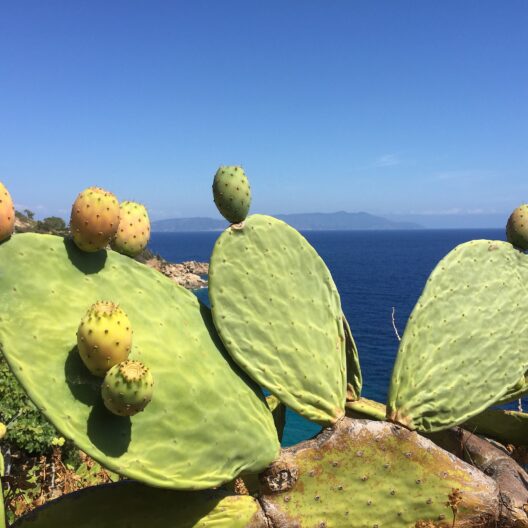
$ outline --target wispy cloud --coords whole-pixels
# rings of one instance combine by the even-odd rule
[[[391,167],[403,164],[402,161],[398,156],[394,154],[384,154],[374,161],[372,165],[373,168],[386,167]]]
[[[387,153],[378,157],[371,162],[361,166],[355,167],[354,170],[359,171],[393,167],[401,165],[410,164],[410,162],[404,160],[396,154],[392,153]]]

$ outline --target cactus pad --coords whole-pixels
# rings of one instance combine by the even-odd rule
[[[345,338],[346,367],[347,373],[347,401],[355,401],[359,399],[361,395],[362,385],[362,376],[357,348],[348,322],[344,314],[342,314]]]
[[[261,477],[264,495],[261,499],[261,503],[273,526],[286,526],[290,528],[320,527],[387,528],[415,528],[421,521],[435,523],[422,526],[452,527],[453,512],[446,504],[454,490],[460,490],[461,502],[458,506],[456,526],[494,527],[499,508],[497,485],[492,479],[414,432],[386,422],[373,422],[345,418],[332,430],[326,430],[314,439],[283,450],[280,458]]]
[[[120,219],[118,228],[116,234],[111,243],[112,248],[121,253],[134,257],[143,251],[147,245],[150,238],[150,221],[145,207],[141,204],[130,201],[121,202],[120,209]]]
[[[91,373],[100,377],[104,377],[107,371],[115,365],[127,359],[131,349],[132,341],[132,330],[130,322],[125,312],[118,306],[111,302],[105,301],[98,301],[92,305],[83,318],[77,331],[77,345],[81,359]]]
[[[512,411],[497,409],[489,409],[472,418],[461,426],[472,433],[492,438],[506,444],[512,444],[518,446],[528,446],[528,414],[523,412]]]
[[[242,229],[228,228],[216,242],[211,259],[209,273],[209,292],[214,323],[223,342],[231,356],[251,377],[277,397],[286,405],[308,419],[323,424],[331,424],[343,415],[346,387],[345,342],[340,298],[329,271],[320,257],[300,233],[282,221],[263,215],[251,215],[245,222]]]
[[[410,317],[401,342],[392,377],[387,407],[389,418],[410,428],[426,432],[433,432],[460,424],[488,408],[518,385],[528,368],[528,319],[528,296],[525,291],[528,280],[528,257],[505,242],[498,241],[477,240],[460,245],[448,254],[433,271]]]
[[[12,199],[9,193],[1,181],[0,184],[0,242],[10,237],[14,231],[15,217],[15,211]]]
[[[138,361],[131,361],[127,360],[112,367],[107,373],[103,382],[101,390],[102,397],[106,408],[111,412],[119,416],[132,416],[144,410],[152,398],[153,388],[154,383],[150,370]]]
[[[231,223],[239,223],[245,220],[248,213],[251,201],[251,190],[248,180],[242,167],[234,166],[223,166],[218,169],[215,175],[212,188],[213,192],[214,201],[221,214]]]
[[[69,494],[50,502],[19,519],[11,528],[51,528],[64,527],[87,528],[253,528],[267,528],[258,502],[253,497],[228,495],[219,491],[181,492],[152,488],[132,482],[119,483],[93,487]]]
[[[119,224],[120,212],[118,201],[113,194],[98,187],[90,187],[81,192],[76,199],[72,207],[70,223],[71,234],[76,245],[82,250],[88,252],[95,252],[105,248],[110,242],[116,233]]]
[[[523,250],[528,250],[528,204],[523,204],[513,211],[508,220],[506,230],[507,240],[515,246]]]
[[[279,447],[272,416],[260,391],[234,364],[218,339],[209,311],[196,297],[156,271],[115,252],[83,253],[70,241],[49,235],[19,234],[0,246],[0,346],[11,368],[31,398],[64,437],[74,440],[77,446],[111,470],[153,486],[183,489],[203,489],[229,481],[243,471],[259,471],[276,457]],[[130,418],[114,416],[105,409],[100,394],[101,379],[92,376],[81,362],[76,349],[75,330],[87,307],[99,298],[110,298],[126,310],[134,330],[134,348],[129,358],[144,361],[152,371],[157,391],[147,411]]]

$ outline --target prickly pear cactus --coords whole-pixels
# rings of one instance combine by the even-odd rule
[[[326,430],[314,439],[283,450],[280,458],[261,477],[264,494],[260,501],[273,526],[293,528],[333,527],[368,528],[414,528],[418,526],[433,526],[437,528],[466,527],[495,528],[499,509],[497,484],[484,474],[417,434],[387,422],[372,422],[345,418],[332,430]],[[455,525],[452,508],[446,504],[455,491],[459,500]]]
[[[234,166],[223,166],[218,169],[215,175],[213,183],[213,193],[214,201],[221,214],[231,223],[239,223],[245,220],[248,213],[251,202],[251,190],[248,180],[242,167]]]
[[[432,273],[410,317],[401,342],[392,377],[388,400],[388,418],[411,428],[426,432],[438,431],[463,423],[495,403],[515,387],[528,369],[528,321],[525,315],[528,310],[528,296],[525,291],[528,280],[528,256],[513,248],[511,244],[499,241],[475,240],[458,246],[441,261]]]
[[[112,251],[88,254],[78,250],[72,242],[48,235],[19,234],[0,246],[0,307],[0,346],[12,370],[31,398],[65,438],[73,440],[79,448],[113,471],[153,486],[177,489],[204,489],[229,481],[244,471],[260,471],[278,455],[279,445],[272,417],[261,391],[234,365],[217,336],[209,311],[196,297],[156,271]],[[75,333],[87,306],[102,298],[112,299],[126,311],[134,329],[134,346],[130,358],[148,363],[155,381],[155,395],[145,412],[129,417],[118,417],[106,411],[100,393],[102,380],[91,375],[80,359],[77,351]]]
[[[513,211],[508,220],[506,230],[507,240],[516,247],[517,247],[523,250],[528,250],[528,204],[523,204]]]
[[[150,238],[150,222],[146,208],[140,203],[129,201],[123,201],[120,206],[120,217],[119,226],[115,235],[111,243],[113,249],[123,254],[134,257],[142,252],[147,245]]]
[[[283,435],[284,430],[286,422],[286,408],[280,401],[277,397],[271,395],[266,397],[266,400],[271,412],[272,412],[277,433],[279,441],[282,441]]]
[[[114,484],[93,487],[63,496],[39,508],[19,519],[11,528],[49,528],[66,527],[89,528],[268,528],[256,498],[248,496],[234,496],[218,491],[178,492],[147,487],[134,482],[121,482]]]
[[[358,351],[348,322],[344,314],[342,314],[345,338],[346,367],[347,375],[347,401],[355,401],[359,399],[361,395],[362,385],[362,376],[359,359]]]
[[[518,446],[528,446],[528,413],[496,409],[488,409],[464,423],[462,427],[475,434],[492,438],[506,444],[512,444]]]
[[[216,242],[210,262],[209,275],[209,293],[214,323],[227,350],[239,365],[255,380],[280,399],[283,403],[310,420],[327,425],[343,417],[346,387],[345,340],[339,294],[328,269],[311,245],[294,229],[282,221],[263,215],[252,215],[246,220],[242,229],[228,228]]]
[[[125,312],[118,306],[110,301],[98,301],[92,305],[83,318],[77,331],[77,345],[81,359],[91,373],[100,377],[104,377],[107,371],[115,365],[127,359],[132,345],[132,331],[131,324]]]
[[[7,428],[5,424],[0,422],[0,440],[2,440],[5,436],[7,433]]]
[[[0,181],[0,242],[10,237],[14,231],[15,215],[15,211],[12,199],[6,187]]]
[[[105,248],[110,242],[116,233],[119,223],[120,213],[118,201],[113,194],[98,187],[90,187],[81,192],[76,199],[72,207],[70,225],[71,234],[76,245],[82,250],[88,252],[95,252]]]
[[[131,361],[127,360],[114,366],[107,372],[101,388],[102,397],[106,408],[111,412],[119,416],[132,416],[144,410],[150,402],[152,398],[154,382],[152,375],[149,369],[139,361]]]

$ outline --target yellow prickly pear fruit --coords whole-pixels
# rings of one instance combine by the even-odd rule
[[[144,409],[152,399],[153,387],[153,378],[149,369],[141,362],[128,360],[112,367],[107,373],[101,388],[101,392],[104,404],[110,412],[120,416],[131,416],[136,414]]]
[[[0,242],[10,237],[14,233],[15,213],[13,202],[9,193],[3,184],[0,181]]]
[[[120,211],[118,202],[115,196],[109,192],[97,187],[91,187],[86,189],[79,194],[72,207],[70,225],[71,234],[76,245],[82,250],[88,252],[94,252],[105,248],[114,236],[118,228]]]
[[[106,301],[97,301],[87,312],[81,321],[77,333],[77,343],[80,356],[82,360],[91,373],[100,377],[104,377],[107,371],[113,366],[126,360],[130,352],[132,343],[132,332],[130,322],[125,312],[116,304]]]
[[[2,440],[5,436],[7,432],[7,428],[5,424],[0,422],[0,440]]]
[[[145,207],[141,204],[131,201],[123,201],[120,206],[120,220],[117,232],[111,244],[113,249],[123,254],[133,257],[141,253],[148,243],[150,236],[150,221]]]

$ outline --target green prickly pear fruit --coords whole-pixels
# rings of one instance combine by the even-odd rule
[[[115,236],[112,241],[112,248],[120,253],[133,257],[141,253],[147,245],[150,237],[150,221],[145,207],[141,204],[131,201],[123,201],[120,206],[120,219],[118,228]]]
[[[0,440],[2,440],[5,436],[7,432],[7,428],[5,424],[0,422]]]
[[[152,399],[153,387],[153,378],[150,371],[142,362],[127,360],[112,367],[106,374],[102,387],[102,395],[103,401],[107,409],[114,414],[121,416],[132,416],[143,410]]]
[[[528,204],[522,204],[513,211],[508,220],[506,230],[507,240],[513,245],[524,250],[528,250]]]
[[[242,167],[236,166],[221,166],[215,174],[213,185],[213,195],[215,204],[222,215],[231,223],[239,223],[245,220],[248,213],[251,201],[251,189],[247,178]]]
[[[0,242],[8,238],[14,233],[15,213],[13,202],[11,197],[4,185],[0,181]]]
[[[70,225],[71,234],[76,245],[82,250],[88,252],[95,252],[105,248],[115,235],[119,224],[120,212],[118,201],[112,193],[97,187],[91,187],[86,189],[79,194],[72,207]]]
[[[91,373],[100,377],[104,377],[106,373],[111,367],[126,360],[131,350],[132,338],[131,324],[126,314],[118,305],[108,301],[97,301],[87,312],[81,321],[77,333],[77,345],[82,360]]]

